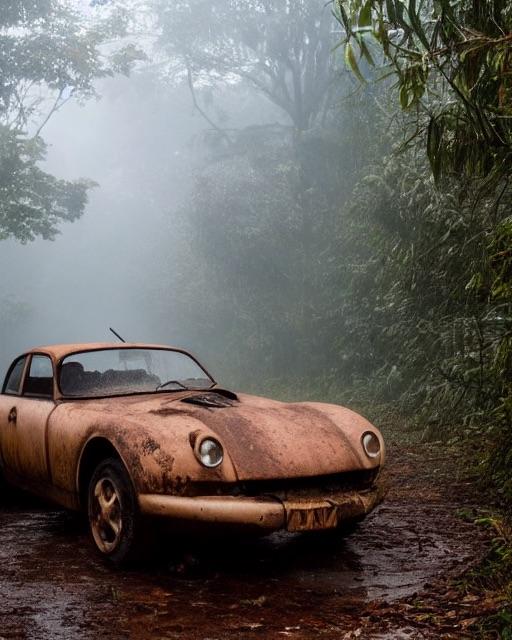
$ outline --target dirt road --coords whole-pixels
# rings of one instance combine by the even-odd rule
[[[348,538],[284,534],[254,541],[222,542],[212,539],[178,553],[170,547],[162,549],[160,565],[133,572],[115,572],[97,560],[87,538],[84,523],[79,517],[20,498],[3,501],[0,510],[0,637],[41,640],[79,639],[166,638],[217,640],[263,638],[289,639],[319,638],[345,640],[356,638],[460,638],[464,636],[463,607],[471,608],[448,585],[449,579],[480,557],[487,544],[482,530],[460,517],[460,509],[467,508],[472,499],[466,483],[457,479],[451,459],[436,452],[425,457],[426,447],[392,450],[389,463],[390,492],[385,503]],[[445,610],[451,606],[459,608],[451,624],[436,622],[436,606]]]

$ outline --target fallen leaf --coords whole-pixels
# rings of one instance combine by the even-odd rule
[[[460,626],[463,630],[465,630],[474,625],[478,620],[478,618],[472,618],[461,621]]]

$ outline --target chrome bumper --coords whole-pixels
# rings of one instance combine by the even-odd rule
[[[292,497],[291,492],[286,499],[220,496],[185,497],[155,494],[139,494],[139,504],[141,512],[145,515],[185,521],[250,526],[269,531],[283,529],[290,531],[320,530],[334,528],[348,520],[356,520],[365,516],[381,502],[385,493],[380,485],[367,490],[338,492],[318,498],[308,498],[299,495]]]

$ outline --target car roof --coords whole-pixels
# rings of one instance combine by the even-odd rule
[[[145,343],[97,342],[99,343],[80,343],[58,344],[42,346],[36,347],[27,351],[26,354],[35,353],[48,355],[54,360],[59,360],[68,355],[79,352],[100,350],[105,349],[134,349],[132,348],[146,349],[150,348],[157,349],[171,349],[186,353],[189,353],[182,349],[165,345]]]

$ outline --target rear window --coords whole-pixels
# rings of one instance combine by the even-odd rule
[[[4,387],[4,393],[11,394],[19,394],[21,385],[23,371],[26,361],[26,357],[21,357],[12,365],[10,370],[7,376],[6,381]]]

